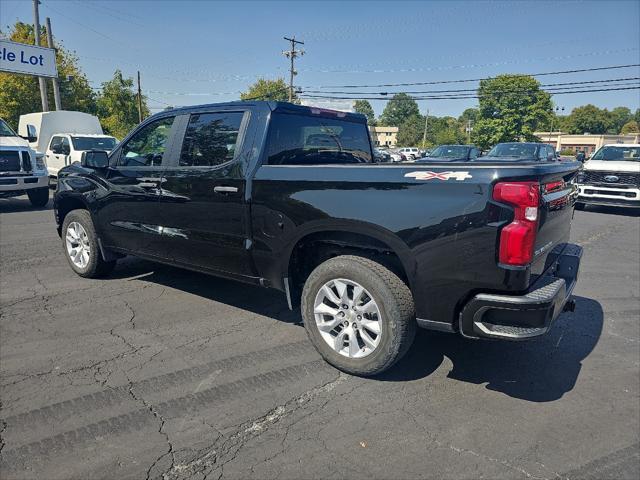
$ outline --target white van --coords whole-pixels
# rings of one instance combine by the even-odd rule
[[[88,150],[112,150],[116,143],[116,138],[104,135],[98,117],[85,113],[74,111],[53,111],[51,112],[40,112],[21,115],[19,121],[18,133],[23,136],[31,138],[30,147],[40,154],[44,155],[50,176],[55,177],[61,168],[79,160],[83,151]]]

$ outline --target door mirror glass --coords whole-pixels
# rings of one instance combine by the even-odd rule
[[[82,152],[81,161],[81,166],[89,168],[106,168],[108,165],[108,155],[106,151],[94,150],[90,150]]]
[[[27,141],[32,143],[37,141],[37,131],[35,126],[28,123],[27,128],[27,135],[26,139]]]

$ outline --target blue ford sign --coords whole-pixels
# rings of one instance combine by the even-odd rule
[[[58,77],[54,49],[47,48],[13,42],[0,39],[0,71],[33,75],[44,77]]]

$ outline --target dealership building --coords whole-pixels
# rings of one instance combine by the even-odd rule
[[[379,147],[393,148],[396,146],[397,142],[398,127],[382,126],[369,126],[370,134],[374,146]]]
[[[597,135],[593,134],[569,134],[561,132],[535,132],[534,134],[543,142],[552,145],[557,151],[570,150],[575,153],[584,152],[586,156],[593,154],[597,149],[606,144],[636,144],[640,143],[640,133],[635,133],[622,135],[606,134]]]

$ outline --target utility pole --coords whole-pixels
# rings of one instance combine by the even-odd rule
[[[139,123],[142,123],[143,119],[142,106],[141,85],[140,78],[140,73],[141,72],[137,71],[137,77],[138,97],[138,105],[139,119]]]
[[[296,44],[304,45],[304,42],[296,40],[294,35],[292,38],[284,37],[283,38],[291,43],[291,49],[287,51],[282,52],[284,56],[290,59],[290,71],[289,94],[289,102],[293,101],[294,88],[293,83],[294,77],[297,73],[294,67],[294,60],[299,56],[303,56],[305,52],[302,50],[296,50]]]
[[[425,124],[422,144],[423,142],[423,147],[426,147],[426,142],[428,123],[429,111],[428,108],[426,113],[425,120]]]
[[[61,101],[60,91],[59,86],[59,81],[57,77],[52,78],[53,86],[54,97],[55,107],[56,110],[62,110]],[[50,19],[48,16],[46,19],[46,24],[47,36],[48,44],[49,48],[55,49],[53,42],[53,38]]]
[[[40,47],[40,34],[39,11],[39,0],[33,0],[34,19],[34,23],[35,45]],[[44,77],[38,77],[41,97],[42,111],[49,111],[48,101],[47,90],[46,82]]]

